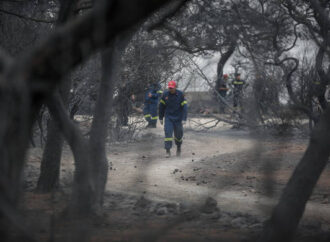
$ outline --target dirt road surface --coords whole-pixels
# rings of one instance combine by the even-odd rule
[[[220,237],[225,241],[244,241],[245,231],[249,234],[260,232],[263,222],[267,219],[283,188],[307,146],[308,138],[293,134],[285,137],[275,137],[268,134],[252,134],[248,131],[233,129],[227,125],[223,124],[214,129],[196,132],[192,123],[188,123],[184,137],[183,149],[181,157],[175,157],[175,145],[172,149],[172,158],[165,158],[163,139],[163,127],[158,124],[157,129],[144,129],[136,142],[108,145],[109,173],[106,193],[105,208],[115,214],[126,214],[127,218],[126,222],[133,226],[135,220],[144,216],[144,227],[150,217],[153,224],[157,224],[157,218],[174,219],[188,211],[198,211],[199,215],[191,215],[198,225],[191,225],[183,229],[185,236],[178,233],[166,232],[165,241],[170,238],[176,241],[204,241],[204,239],[218,241]],[[300,229],[300,234],[297,241],[308,241],[309,236],[317,234],[328,234],[330,230],[329,179],[330,170],[327,169],[320,180],[311,200],[308,204]],[[26,187],[28,192],[35,185],[41,153],[38,149],[31,150],[26,175]],[[70,150],[65,149],[61,173],[62,188],[68,187],[72,179],[73,170],[72,157]],[[131,236],[123,237],[119,232],[117,237],[113,237],[113,241],[121,241],[132,240]],[[125,233],[131,233],[135,236],[130,226]],[[209,229],[214,229],[211,235]]]

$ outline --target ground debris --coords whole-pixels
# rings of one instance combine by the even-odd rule
[[[256,177],[254,176],[246,176],[246,179],[249,180],[256,179]]]
[[[236,218],[231,221],[231,225],[234,227],[240,228],[244,228],[247,227],[247,222],[245,218],[243,217],[239,217],[237,218]]]
[[[200,210],[202,213],[206,213],[209,214],[214,212],[218,212],[219,210],[217,206],[217,201],[211,197],[208,197],[205,202],[203,206],[202,206]]]
[[[168,212],[167,208],[166,207],[162,207],[160,208],[156,211],[157,215],[162,216],[162,215],[166,215]]]
[[[177,174],[175,173],[179,172],[179,169],[175,169],[173,172],[173,174]]]
[[[200,213],[196,210],[194,209],[189,209],[191,210],[186,210],[183,212],[183,216],[185,219],[185,220],[189,221],[198,219],[200,217]]]
[[[133,208],[135,210],[142,209],[146,209],[149,205],[150,207],[151,202],[152,201],[148,200],[143,196],[141,196],[140,199],[138,199]]]

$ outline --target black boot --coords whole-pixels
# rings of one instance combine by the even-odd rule
[[[150,128],[156,128],[157,127],[157,123],[152,123],[151,125],[150,123]]]
[[[171,156],[171,154],[170,149],[166,149],[166,158],[170,158]]]
[[[181,156],[181,145],[178,145],[177,147],[176,156],[179,156],[177,157]]]

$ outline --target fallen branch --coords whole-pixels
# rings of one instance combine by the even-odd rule
[[[57,22],[56,21],[56,19],[42,19],[26,16],[20,14],[5,10],[6,9],[0,9],[0,13],[1,13],[12,16],[17,17],[24,20],[29,21],[31,21],[39,23],[45,23],[49,24]]]

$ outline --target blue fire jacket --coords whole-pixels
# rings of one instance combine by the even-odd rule
[[[187,111],[188,107],[187,106],[187,102],[182,91],[176,90],[176,94],[171,94],[169,91],[165,91],[160,101],[159,108],[159,118],[161,121],[164,117],[169,118],[173,120],[177,120],[181,121],[182,120],[186,121],[187,119]]]
[[[145,104],[154,104],[158,105],[159,99],[159,94],[157,90],[155,89],[149,89],[145,94]],[[149,94],[150,92],[152,96],[150,97],[149,98]]]

